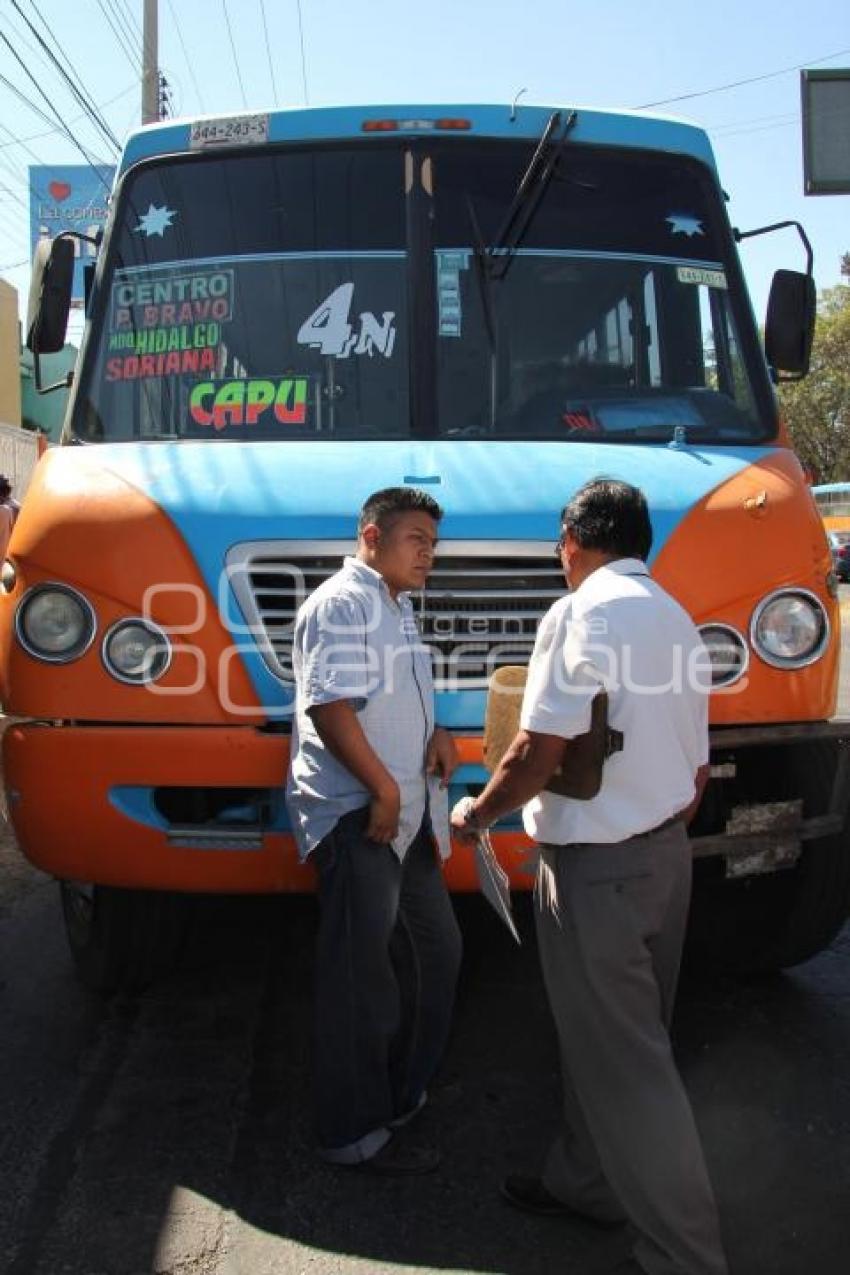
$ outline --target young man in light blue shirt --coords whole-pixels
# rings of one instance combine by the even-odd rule
[[[432,566],[442,510],[430,496],[413,488],[390,488],[370,495],[360,514],[357,552],[301,606],[296,622],[292,653],[297,692],[287,804],[302,858],[310,857],[317,867],[321,913],[316,969],[316,1088],[320,1150],[327,1161],[393,1174],[420,1173],[434,1168],[440,1159],[433,1149],[398,1144],[393,1135],[426,1101],[426,1089],[440,1061],[448,1035],[461,952],[460,935],[446,889],[429,812],[428,775],[446,785],[458,761],[450,733],[434,726],[434,696],[429,652],[420,639],[408,591],[422,589]],[[399,979],[390,943],[404,945],[415,985]],[[447,828],[440,849],[448,854]]]

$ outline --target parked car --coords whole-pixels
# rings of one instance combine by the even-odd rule
[[[829,531],[827,535],[832,555],[833,567],[840,582],[850,582],[850,533]]]

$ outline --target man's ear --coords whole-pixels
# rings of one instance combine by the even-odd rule
[[[579,551],[581,547],[571,533],[567,532],[564,541],[564,547],[568,563],[573,560],[577,551]]]
[[[375,549],[380,538],[380,530],[377,524],[371,523],[362,528],[360,538],[371,551]]]

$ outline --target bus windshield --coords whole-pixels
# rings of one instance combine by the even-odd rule
[[[473,154],[445,146],[435,158],[436,234],[435,261],[439,340],[438,366],[440,422],[443,433],[612,440],[672,440],[678,428],[696,439],[745,440],[764,433],[732,306],[733,285],[725,261],[717,195],[696,164],[676,157],[577,147],[568,142],[518,249],[509,256],[490,249],[524,169],[516,147],[480,143]]]
[[[757,360],[744,354],[739,325],[749,322],[729,263],[718,192],[699,164],[681,157],[566,144],[516,249],[507,254],[496,241],[534,147],[526,141],[435,140],[405,146],[396,141],[265,149],[233,155],[173,157],[137,166],[124,178],[91,326],[71,428],[85,441],[173,438],[240,439],[403,438],[411,435],[411,361],[420,357],[408,323],[412,308],[426,306],[436,354],[423,417],[429,436],[618,441],[752,441],[771,433],[753,387]],[[428,201],[412,196],[412,155],[427,178]]]

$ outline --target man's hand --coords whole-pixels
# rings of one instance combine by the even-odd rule
[[[367,837],[379,844],[385,845],[394,841],[398,834],[400,811],[400,794],[398,786],[394,781],[383,788],[371,801],[369,821],[366,831]]]
[[[451,831],[460,841],[474,842],[477,834],[475,829],[469,826],[466,819],[470,804],[470,797],[463,797],[453,807],[450,818]]]
[[[426,771],[428,775],[438,774],[441,778],[440,786],[445,789],[450,781],[451,777],[459,762],[457,751],[452,735],[445,728],[436,727],[429,742],[426,754]]]
[[[474,800],[474,823],[479,830],[489,827],[505,814],[520,807],[539,793],[555,772],[563,756],[564,740],[558,736],[520,730],[512,742],[483,791]],[[465,817],[469,809],[469,798],[464,798],[454,806],[451,817],[452,830],[459,840],[473,840],[477,831],[465,824]]]

